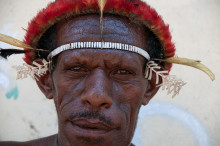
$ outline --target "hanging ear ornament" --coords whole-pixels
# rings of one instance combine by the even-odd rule
[[[168,95],[172,93],[173,93],[172,98],[173,98],[179,93],[181,89],[186,83],[181,80],[182,79],[177,79],[176,76],[169,75],[165,75],[169,72],[167,71],[160,71],[161,67],[156,63],[153,61],[149,61],[146,65],[145,78],[146,78],[151,81],[153,73],[155,73],[156,77],[156,83],[157,87],[161,87],[163,91],[164,90],[166,89],[168,91],[167,93]],[[160,77],[162,80],[162,84],[159,84]]]
[[[32,77],[32,79],[38,80],[38,77],[40,77],[46,74],[48,70],[49,62],[47,62],[44,58],[42,61],[43,64],[42,65],[34,61],[33,64],[34,66],[29,65],[24,63],[23,66],[12,66],[17,72],[17,81],[18,79],[27,78],[28,76]]]

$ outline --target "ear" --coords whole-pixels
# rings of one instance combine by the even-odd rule
[[[53,99],[52,88],[53,90],[52,86],[52,82],[51,75],[48,71],[48,73],[40,77],[38,77],[38,82],[36,79],[36,82],[41,91],[46,97],[46,98],[51,99]]]
[[[40,77],[39,76],[37,81],[36,79],[36,82],[41,91],[46,97],[46,98],[51,99],[53,98],[53,94],[52,89],[53,89],[52,78],[51,73],[49,73],[49,70],[46,74]],[[41,59],[37,59],[37,60],[34,61],[40,64],[41,63]]]
[[[145,92],[142,104],[145,105],[147,105],[149,102],[154,96],[158,91],[160,87],[157,87],[157,85],[160,85],[162,83],[162,79],[160,77],[159,83],[160,84],[156,84],[156,75],[153,71],[151,80],[148,80],[148,84],[146,90],[146,92]]]

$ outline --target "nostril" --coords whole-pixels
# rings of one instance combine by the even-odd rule
[[[101,107],[109,108],[110,106],[110,104],[108,103],[103,103],[102,102]]]
[[[102,103],[101,106],[105,106],[106,104],[107,103]]]
[[[86,101],[85,99],[84,104],[86,104],[90,105],[90,103],[87,99]]]

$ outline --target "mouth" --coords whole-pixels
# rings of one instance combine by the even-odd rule
[[[71,121],[74,131],[78,134],[76,135],[91,136],[99,136],[104,135],[108,133],[114,129],[115,128],[97,119],[76,119]]]

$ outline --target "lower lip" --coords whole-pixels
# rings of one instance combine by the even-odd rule
[[[108,130],[95,129],[83,128],[79,126],[74,124],[74,123],[71,122],[72,125],[74,130],[77,134],[77,135],[92,136],[102,136],[107,134],[111,132],[113,130],[109,130],[107,131]]]

